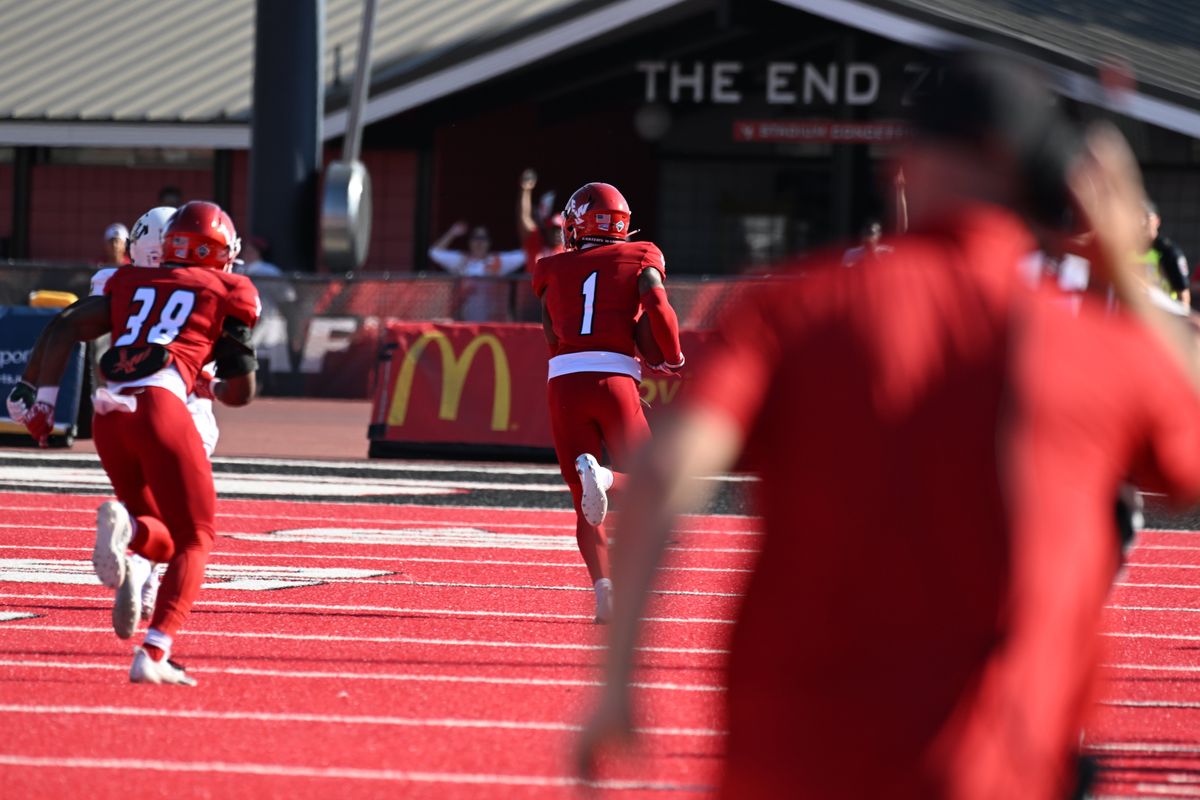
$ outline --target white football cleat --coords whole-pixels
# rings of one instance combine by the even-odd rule
[[[595,590],[596,608],[594,623],[599,624],[606,624],[611,620],[613,611],[612,592],[612,584],[611,579],[604,578],[596,581],[594,586]]]
[[[152,618],[160,583],[160,577],[158,565],[152,563],[149,576],[142,586],[141,593],[141,620],[148,621]]]
[[[113,630],[120,639],[129,639],[137,629],[139,619],[148,618],[144,607],[145,587],[154,571],[154,564],[138,554],[131,554],[126,561],[126,576],[117,591],[112,614]]]
[[[585,453],[577,457],[575,462],[576,470],[580,477],[582,485],[581,510],[586,521],[594,527],[602,524],[607,512],[608,506],[607,490],[612,484],[612,472],[599,464],[593,455]]]
[[[197,681],[186,674],[184,668],[164,657],[161,661],[154,661],[142,647],[136,647],[135,656],[130,670],[129,677],[131,683],[158,684],[189,686],[197,686]]]
[[[118,638],[128,639],[135,633],[142,614],[141,592],[133,574],[133,569],[127,567],[125,577],[117,591],[112,613],[112,619],[113,629]]]
[[[125,507],[120,502],[108,501],[99,506],[97,513],[96,537],[92,559],[94,570],[103,585],[113,589],[118,589],[125,580],[126,568],[126,551],[132,535],[132,521]]]

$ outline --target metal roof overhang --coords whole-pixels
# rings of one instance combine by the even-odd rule
[[[1200,138],[1200,110],[1152,96],[1142,91],[1128,91],[1115,94],[1105,89],[1096,78],[1056,63],[1057,59],[1037,58],[1038,44],[1026,41],[1017,50],[1036,59],[1047,68],[1060,93],[1075,100],[1104,108],[1110,111],[1196,138]],[[841,23],[875,35],[908,45],[935,49],[957,46],[979,45],[979,41],[966,35],[943,28],[929,22],[915,19],[856,0],[773,0],[778,3]]]
[[[368,100],[364,115],[365,124],[378,121],[482,83],[652,15],[683,4],[689,0],[620,0],[586,13],[380,93]],[[121,147],[157,147],[247,149],[250,143],[249,123],[196,123],[104,121],[0,120],[0,146]],[[773,0],[778,3],[910,46],[933,48],[979,43],[969,36],[855,0]],[[1096,78],[1041,58],[1057,81],[1059,90],[1068,97],[1200,139],[1200,110],[1136,91],[1114,95],[1104,89]],[[341,109],[324,116],[322,138],[326,141],[344,134],[348,111]]]

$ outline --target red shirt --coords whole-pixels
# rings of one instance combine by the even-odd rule
[[[842,270],[834,254],[810,266],[804,279],[770,280],[751,293],[722,325],[722,340],[699,364],[688,401],[726,417],[745,431],[747,456],[760,471],[765,538],[735,631],[728,678],[730,736],[724,793],[727,797],[1051,798],[1064,795],[1095,651],[1097,617],[1115,569],[1117,545],[1112,508],[1122,471],[1139,451],[1147,473],[1180,495],[1200,492],[1200,400],[1144,330],[1093,309],[1081,317],[1025,287],[1017,267],[1033,245],[1018,220],[993,208],[966,209],[942,228],[900,238],[872,270]]]
[[[261,309],[258,293],[250,279],[245,276],[202,267],[184,267],[149,269],[131,267],[118,269],[109,279],[103,291],[110,297],[113,347],[159,344],[167,348],[190,393],[197,373],[209,359],[213,346],[221,335],[226,318],[231,316],[252,326],[256,323]]]
[[[547,247],[545,237],[540,228],[534,228],[524,239],[522,246],[526,256],[526,267],[531,273],[534,269],[537,261],[541,258],[564,252],[565,248],[563,244],[559,243],[551,247]]]
[[[660,249],[650,242],[622,242],[566,252],[538,260],[533,273],[533,287],[536,294],[544,299],[558,343],[554,355],[591,351],[605,351],[635,356],[635,321],[640,309],[638,279],[644,269],[654,267],[665,276],[665,261]]]

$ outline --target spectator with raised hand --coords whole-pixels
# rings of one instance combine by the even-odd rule
[[[457,316],[464,321],[505,321],[509,315],[508,302],[510,294],[508,284],[494,279],[520,270],[526,263],[524,250],[492,252],[490,234],[485,227],[479,226],[470,229],[466,221],[455,222],[429,249],[429,258],[450,273],[460,277]],[[451,243],[470,230],[466,251],[450,249]]]
[[[532,169],[525,169],[520,178],[517,212],[518,236],[526,255],[526,267],[531,272],[540,258],[560,253],[565,250],[564,230],[564,217],[560,214],[551,214],[549,210],[553,207],[554,191],[544,193],[538,204],[536,215],[533,207],[532,194],[537,182],[537,173]]]

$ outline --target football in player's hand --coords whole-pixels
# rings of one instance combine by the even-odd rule
[[[657,365],[663,363],[665,357],[655,340],[648,314],[642,314],[637,321],[635,327],[635,340],[638,353],[645,365]]]

